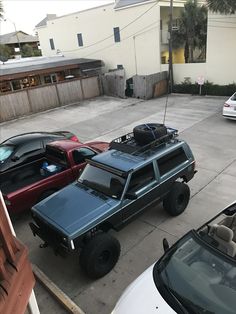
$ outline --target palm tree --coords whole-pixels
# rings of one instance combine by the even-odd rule
[[[0,1],[0,19],[4,18],[3,17],[3,11],[4,13],[3,9],[3,5],[1,0]]]
[[[211,11],[220,13],[225,14],[234,14],[236,11],[236,1],[234,0],[207,0],[207,5],[208,7]]]
[[[180,47],[184,45],[184,49],[185,63],[190,63],[194,62],[194,51],[196,47],[204,51],[206,46],[207,28],[207,8],[204,6],[198,6],[197,0],[190,0],[185,4],[184,9],[181,13],[179,20],[179,26],[177,31],[173,31],[173,47]]]

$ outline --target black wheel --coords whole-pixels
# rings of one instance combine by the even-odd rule
[[[108,234],[103,233],[96,235],[93,239],[92,237],[82,250],[80,256],[80,263],[81,267],[86,273],[90,278],[96,279],[104,276],[111,271],[117,262],[120,254],[120,244],[118,240]]]
[[[166,135],[167,135],[167,129],[164,124],[151,123],[147,123],[149,124],[144,124],[136,126],[133,130],[135,140],[140,144],[144,145],[147,144],[156,139],[158,139]]]
[[[168,213],[173,216],[175,216],[179,215],[184,211],[188,204],[190,196],[190,190],[188,186],[184,183],[179,182],[175,182],[172,187],[172,188],[166,197],[163,201],[163,206]]]
[[[47,191],[46,191],[39,196],[41,197],[39,197],[37,202],[39,202],[46,198],[56,192],[54,191],[56,190],[49,190]]]

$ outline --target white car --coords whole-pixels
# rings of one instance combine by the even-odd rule
[[[165,252],[161,259],[149,268],[134,281],[125,291],[113,310],[112,314],[171,314],[175,313],[182,314],[236,314],[236,308],[236,202],[229,206],[220,213],[197,230],[193,230],[189,232],[173,245],[170,249],[166,240],[163,241]]]
[[[230,119],[236,119],[236,91],[225,103],[223,109],[223,117]]]

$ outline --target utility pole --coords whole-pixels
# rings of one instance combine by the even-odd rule
[[[169,83],[169,89],[170,93],[172,93],[174,81],[173,76],[173,56],[172,51],[173,31],[173,0],[170,0],[169,18]]]
[[[21,56],[21,54],[22,54],[20,42],[18,35],[18,32],[17,31],[15,22],[14,22],[8,18],[5,18],[4,21],[8,21],[7,20],[12,23],[14,27],[15,33],[17,40],[19,51]]]

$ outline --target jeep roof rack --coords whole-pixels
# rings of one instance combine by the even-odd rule
[[[173,140],[175,140],[175,142],[178,135],[178,130],[176,129],[171,128],[167,127],[167,134],[154,140],[149,143],[145,145],[141,145],[135,140],[133,132],[129,133],[126,134],[111,141],[110,145],[110,149],[114,149],[118,151],[123,152],[134,155],[142,153],[145,153],[150,150],[158,147]]]

